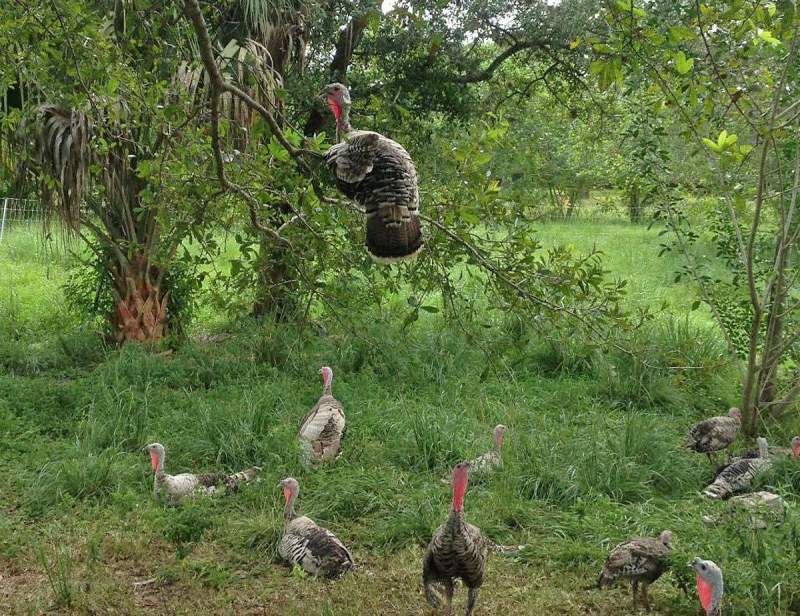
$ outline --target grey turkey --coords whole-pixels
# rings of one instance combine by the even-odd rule
[[[704,490],[703,495],[713,499],[725,499],[737,492],[744,490],[750,487],[755,477],[769,468],[772,462],[769,452],[767,440],[760,436],[757,440],[759,451],[758,457],[753,458],[745,457],[737,459],[723,468],[711,484]]]
[[[731,408],[727,416],[718,416],[699,422],[692,427],[687,435],[685,446],[690,450],[699,453],[705,453],[713,465],[712,453],[725,449],[734,442],[741,426],[741,411],[737,408]]]
[[[282,489],[285,501],[284,516],[284,529],[278,550],[281,557],[292,566],[297,565],[309,574],[329,578],[337,578],[356,567],[352,555],[344,545],[331,531],[320,527],[312,520],[305,516],[297,516],[293,505],[299,493],[299,484],[296,479],[290,477],[281,481],[278,486]]]
[[[152,468],[155,474],[154,483],[154,495],[157,501],[162,493],[170,503],[177,504],[186,497],[198,494],[218,494],[224,492],[235,492],[241,484],[250,482],[256,479],[261,471],[260,467],[255,466],[234,474],[216,473],[195,474],[191,473],[184,473],[176,475],[169,475],[164,472],[165,456],[165,448],[159,443],[153,443],[144,447],[150,454]]]
[[[426,599],[433,608],[439,607],[442,598],[435,586],[444,587],[447,614],[451,614],[455,580],[460,578],[468,589],[466,616],[470,616],[474,609],[483,580],[487,558],[491,544],[481,533],[480,529],[466,522],[464,515],[464,500],[469,478],[469,465],[462,462],[455,467],[452,476],[452,484],[453,490],[451,511],[444,523],[435,531],[424,555],[422,578]]]
[[[342,404],[332,394],[333,371],[330,367],[324,366],[319,370],[323,380],[323,393],[315,405],[303,420],[298,434],[304,453],[306,463],[324,461],[335,458],[340,452],[341,444],[346,432],[346,422]]]
[[[609,555],[603,567],[597,582],[597,588],[613,585],[618,579],[629,579],[631,583],[633,607],[637,608],[638,588],[642,584],[641,594],[645,608],[650,611],[649,598],[647,592],[648,586],[658,580],[669,569],[669,557],[672,551],[672,532],[664,529],[658,538],[645,537],[632,539],[616,546]]]
[[[694,569],[696,576],[696,587],[699,600],[706,616],[722,616],[722,600],[724,593],[724,583],[722,571],[718,565],[712,561],[700,559],[699,557],[695,557],[690,566]]]
[[[325,96],[336,121],[338,143],[331,147],[325,155],[326,164],[334,173],[339,191],[363,206],[366,219],[366,247],[371,258],[378,263],[391,263],[415,257],[422,248],[424,243],[419,215],[419,194],[416,170],[410,155],[400,144],[376,132],[355,129],[350,125],[349,116],[351,101],[347,87],[338,82],[325,87]]]

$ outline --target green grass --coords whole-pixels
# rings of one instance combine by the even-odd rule
[[[795,614],[800,607],[800,586],[795,575],[800,543],[795,514],[781,527],[754,533],[733,517],[710,529],[700,523],[701,515],[725,508],[698,496],[711,472],[705,460],[680,449],[687,425],[736,401],[736,374],[714,330],[698,312],[686,317],[693,289],[671,281],[675,262],[657,258],[657,235],[638,226],[578,223],[543,225],[544,242],[569,242],[580,252],[596,242],[613,274],[629,280],[630,302],[641,305],[668,304],[669,309],[636,339],[636,358],[529,343],[515,349],[505,371],[487,370],[486,348],[509,349],[493,330],[469,339],[427,313],[412,327],[353,313],[353,332],[250,323],[228,324],[216,314],[195,327],[224,326],[231,336],[219,342],[189,341],[171,354],[155,354],[136,347],[109,348],[64,308],[60,290],[67,259],[56,253],[44,255],[35,236],[12,235],[0,247],[0,309],[6,317],[0,324],[0,462],[0,613],[110,613],[427,614],[419,583],[422,549],[449,509],[448,487],[439,481],[456,462],[487,450],[495,423],[509,425],[503,471],[469,486],[466,516],[497,543],[525,546],[516,554],[492,557],[477,614],[614,614],[630,611],[627,590],[587,591],[610,547],[628,536],[670,528],[676,536],[675,571],[652,588],[656,614],[696,615],[697,602],[676,588],[677,577],[688,579],[686,564],[695,554],[715,560],[725,568],[729,614]],[[337,533],[352,548],[361,570],[334,584],[293,574],[276,560],[276,545],[282,523],[278,480],[291,474],[300,480],[300,510]],[[264,467],[262,480],[229,499],[197,499],[180,508],[161,507],[152,500],[152,475],[142,446],[155,439],[166,445],[168,472]],[[335,368],[334,393],[345,405],[349,427],[342,457],[330,466],[305,471],[295,439],[298,423],[320,394],[317,368],[325,363]],[[793,502],[800,471],[782,464],[763,482]],[[785,440],[799,425],[790,423],[767,426],[774,441]]]

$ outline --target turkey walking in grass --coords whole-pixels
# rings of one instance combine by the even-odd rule
[[[240,484],[250,482],[257,478],[262,468],[255,466],[234,474],[214,473],[199,474],[185,473],[174,475],[164,473],[165,457],[165,448],[159,443],[152,443],[144,448],[150,453],[152,468],[155,474],[154,485],[154,494],[157,501],[162,492],[171,504],[176,504],[186,497],[197,494],[215,494],[222,491],[236,491]]]
[[[724,584],[722,571],[713,561],[705,560],[695,557],[691,564],[696,574],[696,585],[698,597],[706,616],[721,616],[722,612],[722,600],[724,592]]]
[[[346,431],[345,417],[342,404],[332,396],[331,390],[333,377],[333,370],[327,366],[320,369],[323,381],[323,393],[316,404],[302,422],[299,433],[299,437],[304,453],[306,462],[315,462],[333,459],[339,454],[342,440]]]
[[[285,500],[284,518],[285,522],[284,531],[279,546],[279,554],[291,566],[297,565],[309,574],[329,578],[337,578],[355,567],[352,555],[344,545],[331,531],[320,527],[308,517],[296,515],[294,504],[299,492],[299,484],[295,478],[286,478],[278,484],[283,492]]]
[[[692,427],[687,435],[686,446],[689,450],[699,453],[705,453],[713,465],[712,453],[725,449],[733,443],[741,426],[741,411],[737,408],[731,408],[727,416],[718,416],[699,422]]]
[[[650,610],[649,598],[647,592],[648,586],[660,578],[669,568],[668,560],[672,550],[672,533],[668,530],[663,530],[659,538],[635,538],[618,545],[612,550],[605,563],[597,582],[597,589],[612,585],[619,579],[629,579],[631,583],[633,606],[635,610],[637,605],[638,585],[642,585],[641,595],[645,609]]]
[[[348,197],[353,199],[364,207],[367,227],[366,236],[367,251],[373,260],[379,263],[391,263],[414,257],[422,249],[423,241],[419,213],[419,194],[415,166],[407,151],[399,144],[376,132],[352,129],[349,122],[350,96],[348,89],[340,83],[332,83],[325,88],[327,102],[335,117],[338,143],[330,148],[324,157],[328,166],[334,172],[338,188]]]
[[[439,585],[444,587],[447,614],[451,614],[455,579],[460,578],[468,588],[467,616],[472,615],[483,579],[489,547],[489,543],[482,535],[478,528],[466,522],[463,508],[465,493],[468,485],[469,465],[461,462],[455,467],[452,477],[453,492],[451,511],[445,522],[436,530],[424,556],[423,567],[423,583],[427,600],[432,607],[437,608],[440,604],[441,596],[434,586]]]
[[[470,470],[473,473],[490,473],[502,465],[501,450],[503,443],[505,434],[507,430],[506,426],[500,424],[495,427],[493,433],[493,448],[488,452],[469,462]]]
[[[724,467],[711,484],[702,492],[705,496],[715,499],[725,499],[737,492],[744,490],[750,487],[754,478],[760,473],[768,469],[771,465],[772,460],[768,452],[768,445],[765,438],[759,437],[757,441],[759,449],[759,456],[755,458],[741,458]]]

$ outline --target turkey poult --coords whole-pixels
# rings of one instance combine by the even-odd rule
[[[501,450],[505,434],[507,430],[506,426],[499,424],[494,428],[493,435],[493,449],[485,453],[473,460],[469,461],[470,470],[474,473],[489,473],[502,465]]]
[[[478,528],[466,522],[463,509],[464,499],[468,483],[469,467],[468,463],[460,463],[454,469],[452,477],[453,492],[451,512],[446,520],[435,532],[424,556],[422,577],[427,601],[434,609],[440,605],[441,596],[433,586],[440,585],[444,586],[447,613],[451,614],[451,608],[455,579],[459,577],[468,588],[466,616],[470,616],[474,609],[483,579],[489,547],[489,543],[482,535]]]
[[[185,473],[174,475],[164,473],[165,455],[165,448],[159,443],[151,443],[144,448],[150,453],[152,468],[155,474],[154,485],[154,495],[157,501],[162,492],[172,504],[176,504],[186,497],[196,494],[215,494],[223,490],[236,491],[240,484],[255,480],[262,468],[255,466],[234,474],[214,473],[199,474]]]
[[[672,550],[672,533],[668,530],[663,530],[659,538],[635,538],[618,545],[612,550],[605,563],[597,582],[597,589],[612,585],[619,579],[630,579],[634,610],[637,605],[638,585],[642,584],[641,594],[645,608],[650,611],[649,599],[647,592],[648,586],[660,578],[667,570],[669,566],[668,560]]]
[[[333,377],[333,370],[326,366],[320,369],[323,381],[323,392],[316,404],[302,422],[299,432],[299,438],[305,454],[306,462],[313,462],[329,460],[336,457],[340,451],[341,443],[346,431],[345,417],[342,404],[332,396],[331,390]]]
[[[687,435],[686,446],[689,450],[699,453],[705,453],[713,465],[712,453],[722,450],[730,446],[735,439],[741,426],[741,411],[737,408],[730,408],[728,416],[718,416],[699,422],[692,427]]]
[[[770,467],[771,461],[768,451],[768,445],[765,438],[759,437],[757,441],[760,455],[756,458],[741,458],[728,465],[719,473],[714,481],[702,492],[705,496],[715,499],[724,499],[739,491],[749,488],[755,476]]]
[[[691,564],[696,574],[696,586],[699,600],[706,616],[721,616],[722,612],[722,599],[724,592],[724,583],[721,569],[713,561],[707,560],[703,560],[696,556]]]
[[[294,509],[294,504],[299,492],[299,483],[293,478],[286,478],[277,485],[283,490],[285,501],[284,518],[285,522],[284,531],[279,546],[279,555],[292,566],[298,565],[307,573],[328,578],[337,578],[355,567],[352,555],[344,545],[331,531],[320,527],[307,516],[297,516]]]
[[[335,173],[337,185],[341,192],[364,207],[366,218],[366,246],[371,258],[377,263],[391,263],[414,257],[423,247],[422,230],[419,215],[419,193],[415,166],[407,151],[398,143],[376,132],[352,129],[349,122],[350,94],[345,85],[334,83],[325,87],[325,96],[336,121],[338,143],[330,148],[325,156],[326,165]]]

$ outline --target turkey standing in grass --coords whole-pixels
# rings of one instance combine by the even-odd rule
[[[352,129],[349,122],[350,96],[348,89],[340,83],[332,83],[324,89],[328,105],[335,116],[338,143],[330,148],[324,157],[328,167],[334,171],[338,188],[348,197],[353,199],[364,207],[367,223],[366,240],[367,250],[371,258],[378,263],[391,263],[414,257],[422,249],[423,241],[419,213],[419,194],[415,166],[407,151],[399,144],[376,132]]]
[[[620,578],[630,579],[631,583],[634,610],[637,605],[638,585],[642,584],[642,598],[645,607],[649,612],[650,608],[647,590],[649,585],[653,583],[666,572],[669,566],[668,560],[672,550],[672,533],[668,530],[663,530],[659,538],[635,538],[618,545],[612,550],[605,563],[597,582],[597,588],[611,585]]]
[[[427,600],[432,607],[438,608],[441,597],[433,586],[439,584],[444,585],[447,614],[451,614],[451,608],[455,579],[460,578],[468,588],[468,598],[466,616],[470,616],[473,612],[482,582],[489,548],[489,543],[482,535],[478,528],[466,522],[463,509],[464,498],[468,483],[469,465],[462,462],[455,467],[452,477],[453,492],[451,512],[445,522],[436,530],[424,556],[423,567],[423,583]]]
[[[724,583],[721,569],[712,561],[708,560],[703,560],[696,556],[691,564],[696,574],[696,586],[699,599],[706,616],[721,616],[722,612],[722,599],[724,592]]]
[[[717,416],[697,423],[689,431],[686,441],[686,447],[692,451],[706,454],[713,465],[712,453],[727,448],[735,439],[741,426],[741,411],[737,408],[731,408],[727,416]]]
[[[184,473],[176,475],[169,475],[164,472],[165,456],[165,448],[159,443],[152,443],[144,448],[150,453],[152,468],[155,474],[154,485],[154,495],[157,501],[163,492],[171,503],[176,504],[188,496],[200,493],[215,494],[223,487],[228,491],[236,491],[240,484],[250,482],[257,478],[261,468],[256,466],[234,474],[214,473],[200,474]]]
[[[493,433],[493,449],[485,453],[473,460],[469,462],[470,470],[474,473],[489,473],[502,465],[501,450],[503,444],[504,436],[507,430],[506,426],[500,424],[495,427]]]
[[[324,366],[319,370],[323,380],[323,393],[316,404],[302,422],[299,433],[299,437],[305,454],[306,462],[330,460],[339,454],[342,440],[346,431],[345,417],[342,405],[331,393],[333,374],[331,367]]]
[[[309,574],[330,578],[337,578],[355,567],[352,555],[340,540],[330,531],[318,526],[307,516],[297,516],[294,509],[294,504],[299,492],[299,485],[296,479],[288,478],[281,481],[278,485],[283,491],[285,502],[284,516],[285,522],[284,531],[279,546],[279,555],[292,566],[297,565]]]
[[[768,445],[765,438],[759,437],[757,441],[759,449],[759,458],[741,458],[726,466],[709,486],[702,492],[705,496],[715,499],[726,499],[736,492],[749,488],[755,476],[770,467],[771,461],[768,451]]]

